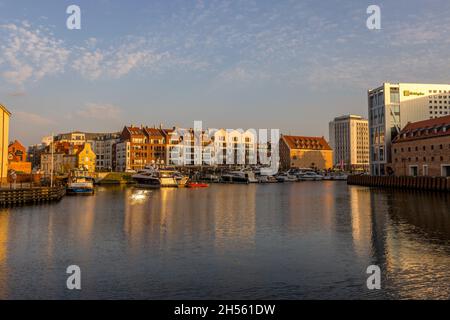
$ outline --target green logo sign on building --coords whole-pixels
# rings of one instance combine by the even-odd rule
[[[404,90],[406,91],[403,91],[403,95],[406,96],[423,96],[426,94],[419,92],[413,92],[408,90]]]

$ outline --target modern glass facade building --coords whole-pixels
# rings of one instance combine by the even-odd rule
[[[390,83],[384,83],[382,86],[368,91],[368,107],[369,129],[370,151],[370,167],[372,175],[385,175],[389,173],[392,160],[391,153],[391,142],[404,127],[410,122],[415,122],[444,116],[450,114],[450,85],[444,84]]]

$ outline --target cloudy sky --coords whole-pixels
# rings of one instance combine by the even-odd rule
[[[284,133],[328,136],[328,121],[336,116],[349,113],[367,115],[366,90],[386,82],[417,82],[450,83],[450,2],[446,0],[395,0],[385,1],[343,0],[278,0],[197,0],[158,1],[126,0],[72,1],[54,0],[0,0],[0,102],[9,108],[13,114],[10,137],[30,144],[39,142],[42,136],[63,131],[80,130],[100,132],[120,129],[126,123],[191,127],[194,120],[202,120],[205,127],[245,128],[280,128]],[[366,28],[367,7],[374,3],[381,7],[382,30],[371,31]],[[66,7],[75,3],[81,7],[81,30],[67,30],[66,25]]]

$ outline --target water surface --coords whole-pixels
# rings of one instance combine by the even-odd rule
[[[134,199],[137,190],[129,187],[99,187],[95,196],[66,197],[58,203],[0,210],[0,299],[266,299],[407,299],[450,298],[450,195],[432,193],[382,190],[347,185],[342,182],[303,182],[290,184],[250,185],[214,185],[206,189],[156,189],[143,199]],[[82,273],[82,291],[66,290],[66,267],[73,264],[80,266]],[[382,290],[371,291],[366,288],[366,268],[374,263],[382,269]]]

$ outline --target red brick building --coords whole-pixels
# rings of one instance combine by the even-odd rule
[[[138,170],[144,168],[147,164],[158,163],[165,163],[166,159],[166,147],[167,133],[165,129],[158,128],[128,126],[123,129],[120,138],[121,142],[129,142],[129,156],[126,152],[127,163],[129,159],[129,168],[133,170]]]
[[[26,154],[26,148],[17,140],[16,140],[8,145],[8,160],[11,162],[25,162],[27,158]]]
[[[396,138],[392,141],[392,162],[391,167],[395,175],[400,176],[450,176],[450,116],[437,118],[413,123],[408,123]]]
[[[13,171],[19,174],[30,174],[32,169],[31,166],[31,162],[27,162],[27,155],[26,148],[17,140],[16,140],[8,145],[8,170]]]

